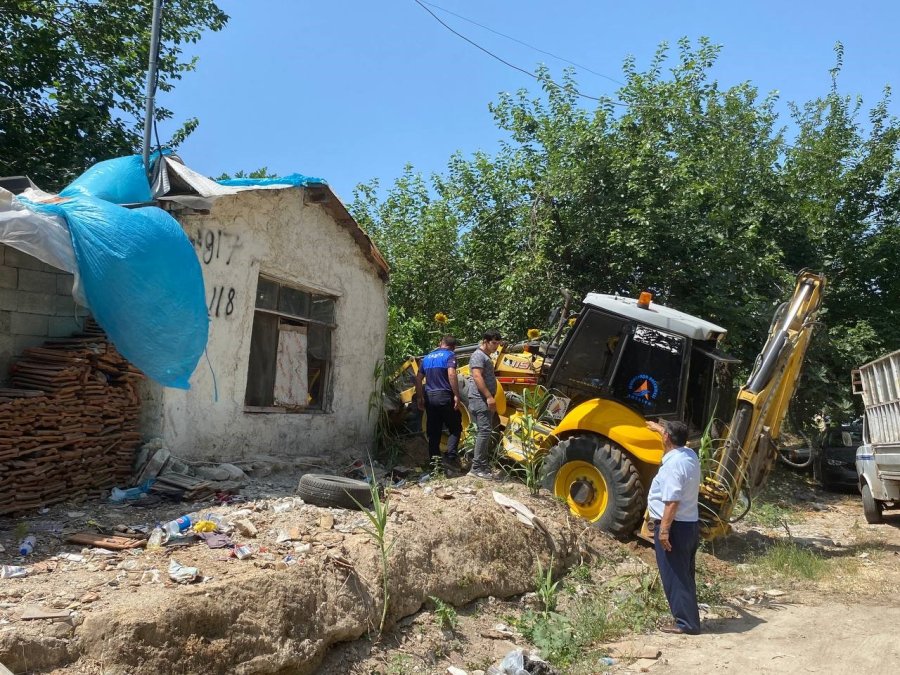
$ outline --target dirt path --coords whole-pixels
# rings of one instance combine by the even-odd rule
[[[694,674],[701,671],[721,673],[856,673],[868,675],[897,672],[900,662],[900,644],[896,639],[900,609],[900,512],[886,513],[884,525],[866,525],[857,493],[833,494],[816,490],[790,505],[799,519],[789,526],[793,538],[830,558],[837,569],[818,582],[798,585],[766,606],[737,608],[740,617],[709,621],[705,634],[694,637],[657,633],[639,637],[663,652],[657,664],[622,664],[613,669],[617,672],[639,672],[642,666],[650,672]],[[755,526],[741,526],[740,540],[784,535],[784,529]],[[767,581],[777,587],[786,583],[783,578]],[[796,476],[789,481],[796,487]]]
[[[769,607],[720,624],[701,636],[666,636],[651,643],[661,649],[664,658],[651,669],[673,675],[705,672],[728,673],[857,673],[869,675],[895,673],[900,663],[900,645],[896,638],[896,627],[900,621],[900,607],[864,604],[841,604],[805,605],[785,605]],[[626,667],[620,672],[634,671],[638,668]]]

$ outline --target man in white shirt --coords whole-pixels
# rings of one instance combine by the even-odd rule
[[[661,434],[665,450],[660,468],[653,480],[648,497],[648,506],[654,537],[656,557],[665,594],[675,621],[673,625],[661,627],[664,632],[695,635],[701,631],[696,592],[695,563],[699,540],[699,525],[698,502],[701,473],[699,459],[693,450],[685,446],[689,430],[683,422],[667,421],[662,423],[647,422],[647,428]]]

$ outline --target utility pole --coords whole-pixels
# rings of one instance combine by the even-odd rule
[[[143,146],[142,151],[143,163],[148,180],[152,183],[149,161],[151,134],[153,122],[159,47],[160,37],[160,29],[163,0],[154,0],[153,7],[151,37],[146,85],[146,96]]]

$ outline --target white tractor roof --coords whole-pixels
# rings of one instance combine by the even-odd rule
[[[637,306],[637,299],[623,296],[594,293],[589,293],[584,300],[585,304],[647,324],[660,329],[683,335],[694,340],[713,340],[728,332],[725,328],[668,307],[652,302],[647,310]]]

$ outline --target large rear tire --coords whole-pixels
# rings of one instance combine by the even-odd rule
[[[544,477],[542,483],[544,487],[567,502],[572,513],[589,521],[599,528],[618,536],[628,536],[634,532],[644,508],[644,491],[639,475],[633,463],[621,446],[603,437],[591,435],[578,435],[563,440],[551,450],[544,464]]]
[[[864,515],[868,524],[878,524],[883,522],[883,505],[879,501],[874,499],[870,488],[868,484],[864,483],[861,490]]]

